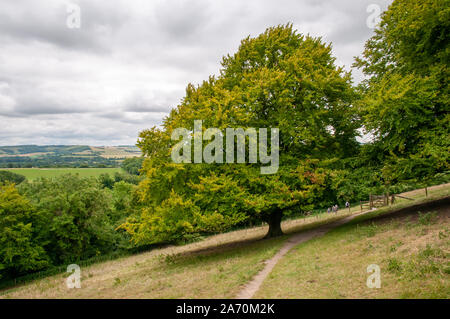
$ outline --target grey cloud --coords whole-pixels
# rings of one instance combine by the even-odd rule
[[[127,101],[124,104],[123,110],[128,112],[147,113],[168,113],[172,107],[176,105],[170,105],[169,99],[165,99],[164,101],[160,101],[162,97],[151,98],[146,96],[142,94],[137,93],[131,98]],[[160,95],[165,96],[161,92]]]
[[[0,8],[0,144],[40,144],[63,143],[101,145],[134,144],[140,130],[159,124],[172,108],[179,104],[188,83],[200,83],[210,75],[218,73],[222,56],[236,51],[242,39],[248,35],[256,36],[270,26],[292,22],[300,32],[323,37],[325,41],[332,42],[337,65],[345,65],[348,70],[355,56],[360,55],[365,42],[373,32],[365,25],[367,4],[376,3],[384,10],[392,0],[281,0],[277,1],[261,0],[184,0],[132,0],[103,1],[79,0],[48,0],[44,1],[26,0],[1,0]],[[66,25],[67,14],[66,3],[79,3],[81,10],[81,29],[69,29]],[[358,82],[363,75],[354,70],[354,77]]]
[[[170,0],[157,4],[155,11],[155,16],[161,31],[170,37],[169,41],[173,41],[182,42],[190,40],[195,40],[195,36],[199,36],[207,30],[209,20],[213,18],[210,11],[210,1],[190,1]]]
[[[12,4],[8,2],[4,4],[0,13],[0,35],[3,39],[3,42],[32,42],[34,41],[48,43],[60,47],[68,49],[109,52],[110,48],[111,39],[116,31],[125,23],[128,18],[121,10],[111,10],[111,6],[106,10],[97,3],[89,1],[81,1],[65,2],[51,0],[44,2],[30,1],[18,1],[18,3]],[[78,29],[70,29],[67,25],[67,18],[71,14],[67,12],[67,3],[74,3],[79,5],[81,9],[82,27]]]

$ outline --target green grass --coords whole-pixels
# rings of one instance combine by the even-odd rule
[[[397,216],[386,209],[379,210],[357,218],[353,221],[334,230],[321,237],[301,244],[288,253],[275,267],[254,298],[430,298],[450,298],[450,264],[449,260],[450,234],[450,214],[448,206],[422,211],[411,206],[410,214]],[[369,275],[366,268],[372,264],[380,265],[381,274],[381,288],[368,288],[366,282]],[[389,218],[370,220],[369,218],[386,214]],[[407,203],[401,203],[404,208]]]
[[[13,169],[0,169],[3,170],[8,170],[15,173],[25,176],[28,180],[32,180],[36,179],[40,177],[54,177],[69,173],[73,174],[77,174],[81,177],[97,177],[101,174],[106,173],[113,174],[116,172],[121,172],[121,168],[17,168]]]

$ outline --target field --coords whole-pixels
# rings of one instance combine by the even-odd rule
[[[59,176],[65,174],[77,174],[81,177],[97,177],[104,173],[114,174],[115,172],[119,172],[123,171],[119,168],[53,168],[16,168],[14,169],[0,169],[1,170],[8,170],[15,173],[25,176],[29,180],[33,180],[40,177],[52,177]]]
[[[450,298],[449,262],[450,216],[448,202],[450,183],[430,188],[426,199],[423,190],[411,191],[408,196],[415,196],[416,201],[400,201],[392,206],[365,213],[325,234],[296,246],[281,259],[264,281],[254,297],[259,298],[415,298],[419,297]],[[0,298],[235,298],[266,264],[288,241],[292,235],[326,227],[332,223],[347,218],[354,213],[344,209],[335,214],[325,214],[284,221],[282,225],[285,236],[267,240],[261,240],[267,230],[267,226],[257,227],[221,234],[185,246],[170,246],[131,256],[96,264],[82,268],[82,289],[68,289],[65,284],[66,273],[36,280],[30,283],[0,292]],[[381,268],[381,289],[371,289],[366,286],[367,273],[365,268],[370,264],[378,264]],[[447,198],[445,204],[434,208],[431,203],[440,198]],[[419,214],[418,205],[423,205]]]
[[[140,150],[134,146],[96,146],[98,147],[81,145],[62,145],[48,146],[26,145],[22,145],[18,146],[0,146],[0,157],[13,157],[17,156],[22,157],[34,157],[54,155],[63,156],[98,156],[106,158],[114,157],[115,158],[124,158],[136,156],[140,156]]]

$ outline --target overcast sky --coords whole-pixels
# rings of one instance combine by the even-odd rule
[[[263,32],[267,27],[291,22],[300,33],[322,36],[326,42],[331,42],[338,65],[343,65],[349,70],[355,56],[361,53],[365,42],[374,31],[367,25],[375,11],[368,6],[375,4],[385,11],[391,0],[225,0],[127,0],[119,1],[103,0],[70,1],[58,0],[1,0],[0,5],[0,145],[35,144],[67,144],[112,145],[135,144],[140,130],[160,124],[171,108],[175,107],[183,96],[188,83],[199,83],[210,75],[218,73],[222,55],[236,52],[241,39],[249,35],[255,36]],[[81,26],[76,29],[76,13],[70,3],[80,7]],[[361,81],[361,73],[353,71],[355,82]]]

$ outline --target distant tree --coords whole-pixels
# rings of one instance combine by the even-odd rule
[[[106,173],[102,173],[98,178],[99,181],[103,188],[107,188],[112,189],[114,185],[115,181],[111,176],[110,174]]]
[[[130,213],[134,205],[133,200],[133,193],[136,186],[132,184],[128,183],[124,181],[120,181],[115,183],[112,191],[112,195],[113,205],[116,212],[119,212],[119,216],[125,216],[124,212]]]
[[[143,157],[135,157],[131,158],[128,158],[123,161],[120,167],[130,174],[134,175],[138,175],[140,174],[140,170],[142,167],[142,166],[144,159]]]

